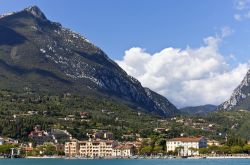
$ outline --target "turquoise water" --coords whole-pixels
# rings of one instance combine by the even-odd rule
[[[209,159],[191,160],[184,159],[174,160],[122,160],[73,160],[53,159],[4,159],[0,160],[0,165],[250,165],[250,159],[219,159],[213,160]]]

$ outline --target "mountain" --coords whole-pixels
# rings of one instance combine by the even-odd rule
[[[180,109],[181,112],[186,113],[192,115],[205,115],[211,112],[214,112],[217,108],[217,106],[213,105],[202,105],[202,106],[186,107]]]
[[[139,81],[130,76],[105,54],[102,50],[91,43],[84,37],[70,30],[65,28],[59,23],[49,21],[38,7],[34,6],[18,12],[0,16],[0,87],[4,89],[21,90],[26,89],[30,89],[41,92],[47,92],[60,94],[68,92],[80,95],[86,95],[95,97],[96,99],[103,97],[127,104],[137,110],[144,110],[147,112],[164,116],[171,116],[179,113],[176,107],[164,97],[154,92],[147,88],[142,87]]]
[[[250,110],[250,70],[249,70],[241,83],[233,92],[229,100],[226,101],[222,104],[219,107],[220,110]]]

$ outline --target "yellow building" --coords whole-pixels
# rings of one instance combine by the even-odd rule
[[[66,156],[73,157],[77,156],[79,153],[79,149],[78,140],[74,139],[73,138],[70,142],[66,142],[65,145],[64,151]]]
[[[109,140],[90,140],[88,141],[79,141],[79,156],[84,157],[110,157],[112,156],[113,146],[114,148],[117,144],[117,142]]]

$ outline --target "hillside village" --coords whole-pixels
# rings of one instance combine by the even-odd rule
[[[40,94],[28,91],[18,93],[4,90],[0,91],[0,109],[0,134],[2,138],[0,140],[0,154],[4,157],[41,157],[45,156],[68,157],[100,158],[157,157],[167,157],[171,156],[175,157],[198,156],[244,154],[248,154],[249,148],[248,140],[250,139],[248,127],[245,127],[248,122],[249,112],[243,110],[235,112],[215,112],[203,116],[186,114],[168,118],[164,118],[150,115],[142,111],[130,111],[129,108],[121,106],[120,107],[114,106],[111,102],[92,100],[89,98],[81,98],[78,96],[73,96],[69,93],[59,96]]]
[[[46,156],[55,157],[84,158],[131,158],[146,157],[159,158],[172,156],[173,157],[201,157],[215,155],[219,156],[223,155],[248,154],[250,150],[250,141],[243,140],[242,138],[231,137],[219,132],[216,132],[217,124],[215,123],[207,123],[204,119],[200,118],[197,119],[188,117],[174,117],[169,119],[158,119],[158,125],[162,127],[156,127],[152,130],[152,134],[147,137],[143,137],[138,133],[123,134],[118,140],[111,131],[95,129],[91,129],[86,133],[86,137],[82,139],[77,139],[70,133],[66,130],[56,129],[45,130],[39,125],[35,125],[32,130],[27,135],[28,141],[24,142],[19,140],[6,137],[4,138],[0,138],[0,152],[2,157],[42,157]],[[211,134],[217,134],[220,138],[217,140],[203,136],[195,135],[191,135],[186,132],[179,132],[170,128],[173,124],[176,126],[180,124],[191,129],[202,131],[207,131]],[[61,120],[69,121],[73,121],[77,120],[73,114]],[[78,120],[88,119],[89,115],[88,113],[81,113],[81,116]],[[32,112],[32,115],[37,115],[37,113]],[[233,125],[232,129],[237,126]],[[16,119],[19,116],[15,116]]]

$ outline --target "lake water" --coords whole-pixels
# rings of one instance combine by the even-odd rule
[[[0,165],[250,165],[250,159],[199,159],[195,160],[187,159],[164,160],[158,160],[160,159],[154,160],[117,160],[73,160],[53,159],[0,159]]]

